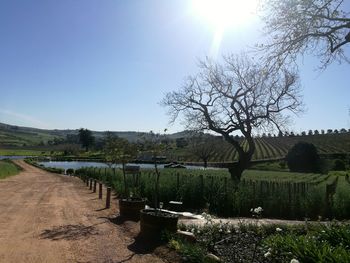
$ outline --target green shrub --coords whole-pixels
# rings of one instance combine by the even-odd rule
[[[183,256],[182,257],[183,262],[196,263],[198,263],[203,262],[204,256],[204,252],[203,248],[196,244],[193,244],[177,238],[176,239],[172,238],[168,243],[168,246],[176,251]]]
[[[286,157],[287,164],[291,172],[302,172],[306,173],[315,172],[319,172],[320,170],[320,158],[317,152],[316,148],[313,144],[304,142],[299,142],[293,146],[289,151]]]
[[[344,171],[346,170],[346,166],[344,161],[340,159],[336,159],[334,162],[332,169],[332,170],[337,171]]]
[[[293,233],[280,233],[267,237],[264,242],[265,246],[271,251],[271,262],[289,262],[294,258],[299,260],[299,262],[322,263],[330,263],[328,262],[341,263],[350,262],[350,229],[349,225],[338,225],[332,224],[328,226],[319,226],[315,232],[315,230],[311,231],[304,235],[300,235]]]
[[[73,170],[75,169],[70,169],[72,168],[68,169],[67,168],[66,173],[69,175],[73,175],[75,171]]]

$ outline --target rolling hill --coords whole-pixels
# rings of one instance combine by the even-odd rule
[[[256,151],[252,159],[258,160],[277,158],[281,158],[285,156],[289,149],[297,142],[302,141],[313,143],[321,154],[350,154],[350,131],[343,132],[312,135],[298,135],[278,137],[271,136],[267,136],[255,138],[256,144]],[[74,135],[78,134],[78,130],[50,130],[16,126],[0,123],[0,148],[21,149],[36,149],[45,148],[49,141],[64,139],[69,135]],[[237,159],[237,154],[233,147],[229,144],[222,140],[217,140],[219,145],[215,155],[208,161],[213,162],[231,162]],[[131,131],[122,132],[114,131],[113,134],[131,141],[137,141],[142,135],[147,137],[147,133]],[[188,161],[200,161],[190,154],[187,146],[181,150],[174,150],[173,155],[181,156],[181,159]],[[181,138],[189,138],[192,134],[186,130],[181,132],[166,135],[167,138],[174,140]],[[102,138],[106,132],[92,131],[97,140]],[[240,142],[245,145],[245,141]]]

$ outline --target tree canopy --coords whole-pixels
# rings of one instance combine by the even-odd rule
[[[287,111],[298,113],[301,109],[302,105],[299,93],[299,83],[297,73],[284,68],[274,69],[267,69],[262,65],[255,63],[244,55],[232,55],[224,58],[224,62],[220,64],[208,60],[200,62],[200,72],[194,76],[190,76],[188,80],[180,90],[167,93],[161,104],[168,107],[172,122],[181,114],[184,118],[184,122],[190,130],[211,130],[223,136],[238,152],[238,164],[234,164],[229,168],[232,178],[239,180],[243,171],[247,168],[255,150],[255,146],[252,136],[253,130],[276,128],[280,130],[288,123],[289,116],[283,113]],[[248,146],[244,147],[233,135],[234,132],[240,132],[245,138]]]
[[[286,158],[287,164],[291,172],[298,172],[313,173],[320,172],[320,158],[316,148],[313,144],[305,142],[299,142],[293,146],[288,152]]]
[[[85,146],[86,151],[88,151],[90,146],[92,146],[95,140],[95,138],[90,130],[81,128],[80,130],[79,128],[79,135],[78,133],[79,138],[79,142],[81,143],[84,148]]]
[[[293,61],[295,62],[299,54],[309,53],[315,55],[320,58],[322,67],[325,67],[335,60],[340,62],[345,61],[350,63],[349,50],[347,54],[344,48],[345,45],[350,46],[350,10],[346,10],[344,0],[263,0],[262,10],[263,18],[265,22],[265,31],[268,36],[267,42],[259,45],[259,49],[264,52],[266,61],[277,63],[279,65]]]

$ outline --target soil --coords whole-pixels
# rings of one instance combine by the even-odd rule
[[[105,209],[105,187],[102,200],[98,199],[98,194],[93,192],[78,178],[50,173],[31,166],[19,160],[15,162],[22,167],[23,171],[19,174],[0,181],[0,263],[25,262],[39,263],[44,262],[56,263],[61,262],[78,262],[82,263],[95,262],[115,263],[120,262],[178,262],[175,255],[165,247],[147,243],[139,242],[137,238],[139,231],[139,222],[125,221],[117,215],[117,201],[112,199],[111,209]]]

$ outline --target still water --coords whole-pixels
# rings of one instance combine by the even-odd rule
[[[49,167],[67,169],[78,169],[84,167],[97,167],[102,168],[109,167],[106,163],[96,162],[75,161],[47,161],[43,162],[39,162],[39,164],[41,164],[45,166],[45,167]],[[130,163],[127,165],[135,165],[140,166],[141,169],[152,169],[154,168],[154,164],[140,164]],[[202,166],[184,165],[188,169],[204,169]],[[122,168],[121,164],[117,164],[112,167]],[[159,163],[158,168],[162,169],[165,165]],[[219,169],[217,168],[206,168],[209,169]]]
[[[65,169],[78,169],[84,167],[96,167],[101,168],[110,167],[105,163],[100,162],[78,161],[44,161],[38,163],[48,167]],[[23,159],[31,157],[32,156],[0,156],[0,160],[5,159]],[[154,164],[140,164],[130,163],[127,165],[135,165],[140,166],[141,169],[152,169],[154,168]],[[188,169],[196,169],[196,170],[205,168],[201,166],[187,165],[184,166]],[[157,168],[162,169],[164,168],[164,164],[159,164]],[[122,168],[121,164],[117,164],[112,167]],[[205,169],[219,169],[221,168],[219,168],[209,167]]]

